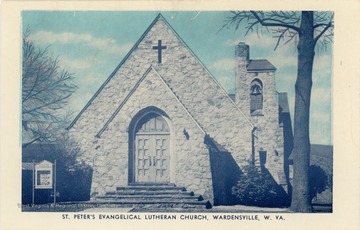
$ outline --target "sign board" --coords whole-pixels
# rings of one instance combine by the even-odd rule
[[[51,162],[45,161],[43,161],[35,165],[35,189],[52,189],[53,187],[53,165]]]

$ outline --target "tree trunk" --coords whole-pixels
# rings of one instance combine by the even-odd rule
[[[298,63],[297,78],[295,86],[295,102],[294,125],[294,141],[293,154],[294,168],[293,185],[292,200],[290,210],[297,212],[312,212],[309,185],[310,148],[309,127],[309,122],[310,102],[312,82],[312,72],[314,56],[314,49],[315,45],[313,23],[313,12],[306,11],[302,12],[300,29],[299,34],[299,42],[297,47],[298,51]]]

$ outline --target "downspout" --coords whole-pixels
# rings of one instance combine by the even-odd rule
[[[254,166],[255,164],[255,151],[256,153],[255,148],[255,138],[258,138],[255,133],[257,129],[258,128],[254,126],[252,130],[252,152],[251,161],[251,165]]]

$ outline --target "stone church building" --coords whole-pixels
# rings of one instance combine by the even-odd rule
[[[279,185],[288,193],[288,179],[287,158],[291,150],[292,136],[287,97],[287,93],[277,93],[275,83],[275,67],[266,59],[250,59],[250,47],[241,41],[235,48],[236,74],[236,87],[235,94],[231,95],[223,88],[160,13],[122,61],[68,127],[69,134],[76,142],[80,148],[78,160],[91,166],[93,170],[91,189],[91,197],[100,196],[116,190],[120,187],[135,186],[168,186],[181,187],[198,195],[213,204],[227,204],[231,195],[231,188],[236,182],[244,166],[252,163],[268,171]]]

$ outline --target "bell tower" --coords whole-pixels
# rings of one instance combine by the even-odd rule
[[[278,104],[278,95],[276,91],[275,78],[275,73],[276,69],[267,59],[250,59],[250,46],[241,41],[235,48],[236,69],[235,92],[235,102],[240,109],[253,120],[257,116],[277,116]]]
[[[250,46],[241,41],[235,48],[236,69],[235,102],[245,115],[248,116],[256,128],[256,135],[253,140],[253,156],[254,164],[259,167],[268,169],[271,174],[276,181],[286,188],[286,182],[283,171],[284,153],[283,124],[279,123],[279,95],[276,90],[275,77],[276,68],[266,59],[250,59]]]

